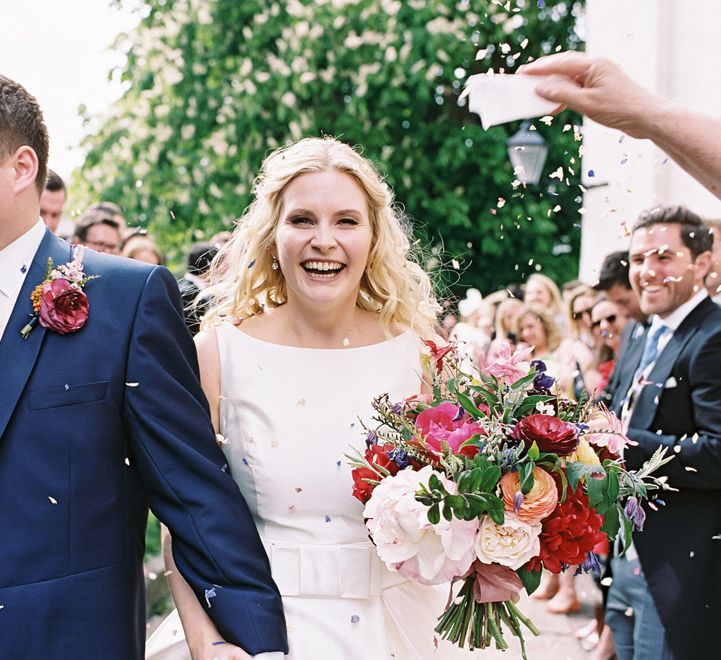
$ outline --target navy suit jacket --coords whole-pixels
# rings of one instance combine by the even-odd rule
[[[721,308],[706,298],[683,321],[661,353],[648,377],[649,383],[639,393],[630,418],[628,436],[639,444],[626,448],[626,462],[630,469],[638,469],[659,446],[667,447],[674,459],[660,470],[679,493],[663,492],[660,496],[666,504],[648,512],[644,531],[633,536],[646,579],[665,628],[669,643],[677,658],[718,658],[721,638],[721,541],[713,538],[721,532]],[[646,338],[645,334],[631,340],[620,368],[619,387],[614,398],[615,410],[619,413],[623,395],[628,391],[640,360]]]
[[[44,658],[76,660],[81,657],[126,660],[144,656],[145,606],[142,564],[148,505],[170,529],[176,563],[224,637],[252,654],[288,649],[282,603],[248,507],[228,472],[209,419],[207,402],[201,390],[194,347],[183,320],[177,284],[168,270],[85,250],[85,274],[101,276],[85,285],[90,307],[87,323],[78,331],[64,336],[37,326],[25,340],[19,335],[31,311],[30,292],[44,277],[49,257],[59,266],[73,258],[68,244],[48,232],[40,245],[0,344],[0,632],[0,658]]]

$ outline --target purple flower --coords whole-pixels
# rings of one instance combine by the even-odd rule
[[[642,532],[646,517],[646,514],[644,510],[640,505],[638,501],[635,497],[629,497],[624,510],[626,517],[633,522],[634,526],[638,530]]]
[[[582,571],[587,573],[592,572],[600,575],[601,571],[601,566],[597,555],[593,552],[589,552],[586,557],[584,561],[579,567],[577,574]]]
[[[386,453],[387,457],[391,460],[395,462],[399,469],[404,469],[409,465],[409,461],[408,456],[406,451],[401,448],[397,447]]]
[[[546,364],[541,360],[532,360],[530,363],[531,367],[536,369],[535,370],[540,373],[545,373],[547,370]]]
[[[513,500],[513,504],[514,512],[517,513],[519,512],[520,508],[524,501],[524,497],[523,493],[519,490],[514,496]]]
[[[369,432],[366,438],[366,445],[369,450],[373,445],[374,445],[378,443],[378,438],[376,434],[376,433],[372,432]]]

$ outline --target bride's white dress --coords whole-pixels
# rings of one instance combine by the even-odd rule
[[[352,480],[346,454],[364,447],[364,435],[360,420],[372,421],[372,399],[386,392],[395,402],[420,392],[420,341],[410,332],[371,346],[341,349],[312,349],[282,346],[253,338],[228,322],[217,328],[221,365],[220,431],[227,443],[223,446],[233,474],[250,507],[270,559],[272,573],[282,595],[289,636],[290,660],[342,659],[347,660],[400,660],[468,658],[474,655],[436,639],[433,628],[448,598],[448,587],[424,587],[386,569],[369,540],[362,516],[363,505],[351,496]],[[155,660],[188,657],[177,616],[171,616],[148,641],[148,656]]]

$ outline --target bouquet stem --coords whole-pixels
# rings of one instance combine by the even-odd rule
[[[540,634],[533,622],[524,615],[512,601],[485,603],[476,603],[474,596],[474,578],[468,577],[465,581],[456,598],[440,617],[435,630],[441,637],[463,648],[467,639],[470,649],[484,649],[494,643],[498,650],[508,650],[508,644],[504,637],[503,623],[519,640],[523,659],[527,659],[521,623],[536,636]]]

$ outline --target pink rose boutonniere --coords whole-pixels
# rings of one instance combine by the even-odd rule
[[[88,282],[98,276],[88,277],[83,271],[82,257],[84,249],[78,248],[72,262],[55,267],[52,259],[48,259],[48,269],[44,280],[36,286],[31,295],[34,313],[20,332],[25,340],[38,323],[49,330],[62,334],[74,332],[83,327],[88,318],[89,302],[83,288]]]

